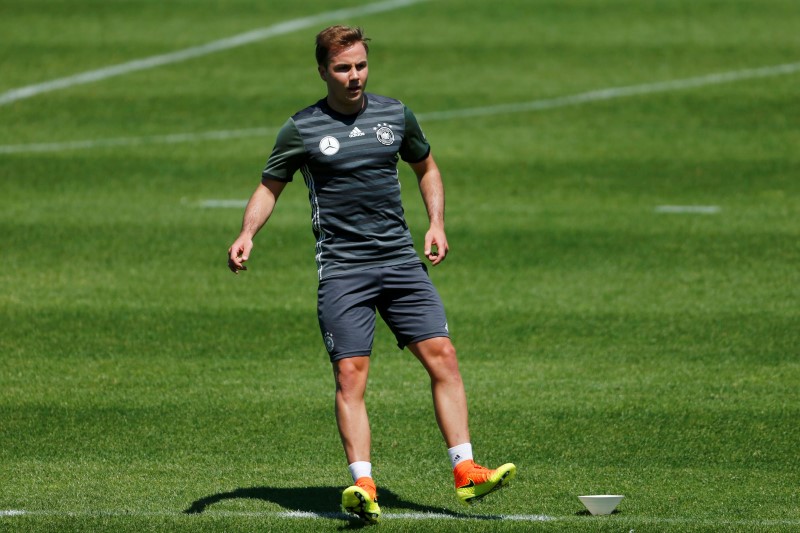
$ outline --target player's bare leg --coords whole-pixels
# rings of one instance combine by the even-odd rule
[[[353,469],[356,462],[370,462],[371,435],[364,396],[366,388],[369,366],[369,356],[346,358],[333,363],[334,376],[336,384],[336,394],[335,407],[337,423],[347,459]],[[372,477],[361,477],[354,480],[354,485],[346,488],[342,494],[342,506],[344,510],[357,516],[367,523],[377,523],[381,513],[377,500],[377,489]]]
[[[419,342],[408,346],[412,353],[420,360],[430,376],[436,418],[443,436],[449,448],[460,447],[470,442],[468,424],[468,415],[465,390],[458,366],[455,349],[448,337],[440,337]],[[506,485],[516,475],[516,467],[511,463],[507,463],[496,469],[488,469],[474,462],[471,456],[471,445],[467,444],[470,451],[468,456],[453,466],[456,494],[460,501],[469,504],[474,503],[490,493]]]
[[[458,366],[456,350],[448,337],[437,337],[408,345],[409,349],[421,362],[430,376],[434,407],[438,425],[448,447],[452,447],[470,441],[468,425],[468,414],[466,396],[463,383]]]
[[[337,424],[348,463],[359,461],[370,461],[371,434],[364,396],[366,388],[369,366],[369,356],[364,356],[347,358],[332,362],[336,385],[335,408]]]

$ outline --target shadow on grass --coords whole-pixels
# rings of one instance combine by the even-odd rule
[[[188,509],[184,510],[184,514],[202,514],[212,505],[226,500],[239,499],[250,499],[274,503],[289,511],[296,511],[312,514],[319,517],[347,520],[354,524],[358,520],[340,512],[342,487],[305,487],[289,488],[254,487],[250,488],[239,488],[232,491],[212,495],[196,500]],[[382,488],[379,495],[379,502],[383,507],[417,513],[425,513],[476,520],[502,520],[501,516],[463,514],[419,504],[405,500],[389,490]]]

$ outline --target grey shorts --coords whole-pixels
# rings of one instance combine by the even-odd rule
[[[318,315],[321,333],[331,361],[356,356],[371,355],[377,310],[394,334],[400,349],[409,344],[436,337],[449,337],[447,322],[442,302],[422,262],[389,267],[380,267],[338,275],[321,280],[318,291]]]

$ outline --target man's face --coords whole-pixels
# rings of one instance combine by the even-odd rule
[[[367,53],[362,43],[358,42],[350,48],[336,51],[330,57],[327,67],[319,66],[319,72],[322,79],[326,82],[328,93],[327,100],[329,105],[335,110],[344,114],[355,114],[363,108],[363,101],[368,75],[368,68]]]

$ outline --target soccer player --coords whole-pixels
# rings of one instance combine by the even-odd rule
[[[320,77],[327,85],[327,96],[292,116],[282,127],[261,179],[245,210],[241,232],[228,251],[230,269],[235,273],[245,270],[253,245],[253,238],[269,218],[284,187],[299,169],[309,190],[318,275],[318,315],[321,334],[332,364],[336,390],[335,409],[337,424],[354,484],[343,491],[342,507],[368,522],[376,522],[381,515],[370,461],[371,433],[364,399],[377,310],[393,332],[401,349],[407,346],[429,374],[437,423],[446,443],[453,468],[457,498],[470,504],[513,479],[517,467],[509,463],[491,470],[474,463],[469,433],[466,397],[442,302],[414,248],[403,213],[397,169],[399,158],[408,163],[416,175],[430,223],[424,242],[424,257],[435,267],[449,254],[444,225],[444,191],[441,177],[428,143],[411,111],[398,100],[365,92],[368,78],[368,39],[360,28],[333,25],[316,36],[316,58]]]

